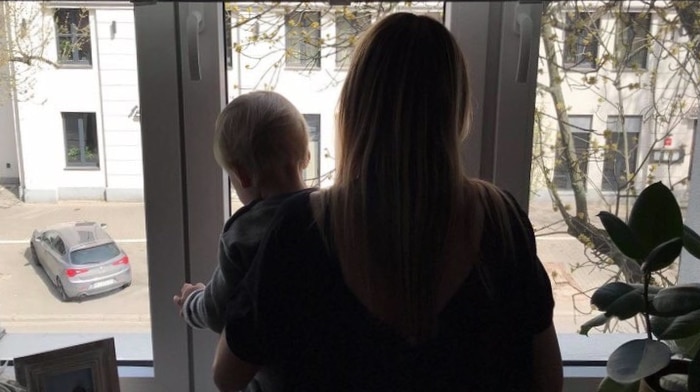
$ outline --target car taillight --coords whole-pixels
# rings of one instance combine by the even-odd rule
[[[113,265],[120,265],[125,264],[123,265],[129,264],[129,261],[128,256],[124,256],[123,258],[114,262],[113,261]]]
[[[74,277],[77,275],[88,271],[90,269],[84,268],[69,268],[67,269],[66,270],[66,275],[69,277]]]

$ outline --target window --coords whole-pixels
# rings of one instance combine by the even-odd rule
[[[312,186],[319,186],[321,174],[320,169],[320,135],[321,129],[320,124],[321,118],[321,114],[303,114],[309,129],[309,150],[311,158],[307,167],[304,171],[304,179]]]
[[[564,67],[588,68],[591,69],[596,67],[596,62],[598,54],[598,33],[600,25],[600,19],[592,21],[589,13],[578,12],[574,13],[567,13],[563,53]]]
[[[592,116],[588,115],[569,115],[569,123],[571,130],[571,137],[573,141],[576,155],[577,165],[579,169],[585,177],[588,173],[588,163],[590,135]],[[557,140],[553,181],[555,185],[558,189],[567,190],[572,189],[571,179],[569,173],[569,165],[563,152],[564,147],[560,138],[558,135]]]
[[[226,65],[227,69],[233,69],[232,44],[232,31],[231,33],[232,25],[231,21],[232,15],[232,11],[226,9],[224,16],[224,41],[225,57]]]
[[[616,191],[624,187],[634,172],[627,172],[628,168],[635,170],[637,163],[638,141],[641,129],[641,116],[624,116],[624,129],[621,125],[619,116],[609,116],[607,122],[607,129],[605,133],[606,144],[603,171],[603,176],[602,189],[608,191]]]
[[[96,121],[95,113],[62,113],[65,141],[66,167],[99,167],[99,155],[97,138]]]
[[[91,65],[91,49],[89,19],[89,12],[84,9],[60,9],[55,12],[54,16],[56,27],[57,41],[58,63],[62,64]]]
[[[320,12],[312,11],[306,11],[302,12],[293,12],[286,15],[285,20],[286,31],[285,35],[286,63],[287,67],[320,69],[321,63],[321,57],[320,44],[321,40],[320,21]]]
[[[335,46],[336,50],[335,57],[336,67],[341,68],[345,68],[349,66],[353,50],[359,34],[368,28],[371,23],[371,17],[369,12],[351,12],[341,12],[337,13],[335,19],[336,37]]]
[[[621,13],[618,22],[618,27],[619,31],[616,52],[618,60],[623,63],[626,67],[634,69],[645,69],[647,65],[648,43],[647,38],[651,23],[651,15],[648,13]]]

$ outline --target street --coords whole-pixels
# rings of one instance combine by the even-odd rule
[[[63,202],[52,204],[25,204],[14,199],[0,188],[0,325],[10,332],[149,332],[150,320],[144,213],[143,203],[122,203],[93,201]],[[92,220],[107,224],[107,230],[129,256],[133,277],[133,284],[125,289],[76,302],[61,302],[45,274],[40,268],[31,264],[28,243],[33,230],[50,224],[72,220]],[[609,275],[597,271],[583,270],[571,271],[571,266],[586,260],[583,244],[565,234],[550,235],[537,238],[538,252],[552,283],[556,303],[555,321],[558,331],[571,333],[592,316],[581,313],[590,311],[588,291],[605,282]],[[546,215],[547,207],[535,208],[531,207],[530,215],[536,228],[542,220],[553,219]],[[162,306],[173,306],[169,303]]]

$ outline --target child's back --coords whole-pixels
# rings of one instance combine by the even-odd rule
[[[279,94],[261,91],[242,95],[226,106],[217,119],[215,137],[214,154],[219,164],[229,175],[232,184],[239,198],[245,204],[225,224],[219,241],[218,264],[208,285],[184,283],[180,295],[175,295],[174,300],[186,322],[194,328],[208,328],[218,333],[223,330],[226,306],[237,286],[249,269],[262,239],[280,203],[289,196],[305,188],[302,173],[308,162],[308,130],[303,117],[291,103]]]

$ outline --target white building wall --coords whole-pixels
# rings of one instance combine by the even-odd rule
[[[93,65],[89,68],[79,69],[42,67],[37,73],[32,98],[18,103],[19,130],[22,138],[21,152],[24,163],[25,201],[52,201],[63,198],[78,199],[142,200],[143,188],[141,139],[138,117],[138,90],[132,6],[125,2],[123,6],[98,6],[90,12],[91,41]],[[284,67],[284,27],[278,33],[279,40],[274,44],[264,41],[245,47],[243,55],[233,51],[233,68],[228,71],[228,90],[230,99],[255,89],[273,89],[289,98],[303,114],[321,114],[320,158],[321,175],[334,169],[335,117],[338,97],[346,71],[336,67],[335,56],[327,47],[321,57],[321,69],[314,70]],[[618,112],[612,104],[618,95],[611,85],[599,83],[590,89],[574,88],[584,74],[573,73],[561,74],[569,80],[562,85],[569,115],[592,115],[592,128],[598,132],[591,136],[591,145],[604,146],[607,117]],[[60,112],[96,112],[100,160],[99,169],[66,169],[63,127]],[[694,122],[692,118],[682,117],[673,121],[672,142],[667,148],[684,148],[687,156],[681,164],[645,166],[637,185],[643,187],[649,173],[669,184],[679,182],[688,174]],[[631,115],[646,112],[652,99],[652,93],[645,89],[624,92],[625,113]],[[590,192],[598,193],[602,180],[603,159],[601,154],[589,162]],[[645,118],[639,150],[647,151],[658,128],[654,119]],[[331,41],[335,36],[334,13],[326,13],[321,23],[321,38]],[[546,148],[556,146],[556,123],[551,119],[544,118]],[[248,25],[232,30],[232,42],[247,43],[253,33],[252,28]],[[658,86],[663,86],[674,74],[666,64],[659,64],[657,69]],[[648,74],[636,75],[630,72],[622,76],[623,84],[648,81]],[[546,95],[538,99],[538,103],[551,117],[555,112],[550,98]],[[260,23],[284,23],[283,13],[267,13]],[[614,40],[611,35],[601,39],[599,54],[613,50]],[[0,158],[9,156],[10,144],[0,138]],[[614,32],[613,18],[606,18],[602,23],[603,31]],[[45,54],[56,60],[55,38]],[[541,182],[535,181],[534,191],[548,198]],[[554,167],[554,149],[550,148],[547,157],[547,167]],[[0,177],[7,176],[4,160],[0,159]],[[657,101],[668,90],[659,87],[655,92]],[[9,117],[0,112],[0,126],[9,121]],[[688,105],[697,105],[697,99],[691,93]],[[543,80],[548,77],[546,66],[541,62]],[[676,183],[676,189],[683,193],[687,187]],[[413,6],[412,11],[429,12],[437,9],[417,9]],[[654,67],[653,56],[649,55],[649,67]],[[0,137],[8,138],[9,132],[1,132]],[[10,162],[11,166],[16,173],[17,163]],[[52,18],[50,11],[44,17]],[[638,162],[645,158],[639,155]]]
[[[676,60],[668,59],[657,64],[655,60],[659,56],[650,52],[647,58],[647,70],[642,72],[626,71],[620,75],[620,85],[625,86],[636,83],[641,84],[642,89],[624,89],[619,92],[611,82],[603,83],[600,75],[613,79],[615,73],[600,71],[597,84],[581,89],[581,80],[584,76],[596,76],[596,72],[589,73],[560,71],[565,80],[561,84],[568,115],[592,115],[592,128],[596,133],[591,135],[590,146],[605,146],[604,132],[607,127],[607,117],[620,114],[617,104],[622,104],[624,116],[642,115],[642,126],[639,141],[637,164],[643,168],[634,183],[639,191],[650,181],[660,181],[672,186],[681,203],[686,202],[688,187],[684,180],[688,174],[694,129],[694,121],[687,112],[689,107],[698,105],[697,93],[687,79],[679,79],[677,71],[672,68],[678,64]],[[557,131],[554,105],[548,93],[537,98],[537,104],[548,114],[543,119],[546,159],[547,165],[553,172]],[[589,159],[588,172],[589,180],[587,190],[589,197],[612,196],[613,192],[601,191],[604,158],[602,151]],[[651,115],[654,101],[658,105],[668,104],[678,94],[685,95],[687,108],[670,119],[668,124]],[[683,149],[685,157],[681,163],[671,164],[651,164],[648,160],[643,164],[647,154],[652,149]],[[602,36],[599,44],[598,55],[614,52],[615,21],[611,15],[601,19]],[[549,73],[546,65],[544,45],[540,43],[540,79],[545,85],[549,85]],[[535,197],[550,198],[543,181],[534,181],[532,190]],[[660,20],[652,13],[651,32],[656,33]],[[651,78],[650,70],[655,72],[656,79],[654,91],[648,87]],[[565,199],[573,192],[561,189],[558,194]],[[671,145],[664,145],[664,136],[668,132],[671,139]],[[564,40],[562,30],[556,30],[559,43]],[[560,57],[557,62],[561,64]]]
[[[95,50],[99,58],[99,67],[98,71],[100,82],[102,113],[101,121],[104,134],[104,158],[106,170],[106,191],[105,198],[110,201],[134,201],[143,199],[143,178],[138,99],[138,83],[136,61],[135,35],[133,11],[129,9],[110,10],[106,9],[98,9],[95,13],[97,46]]]

